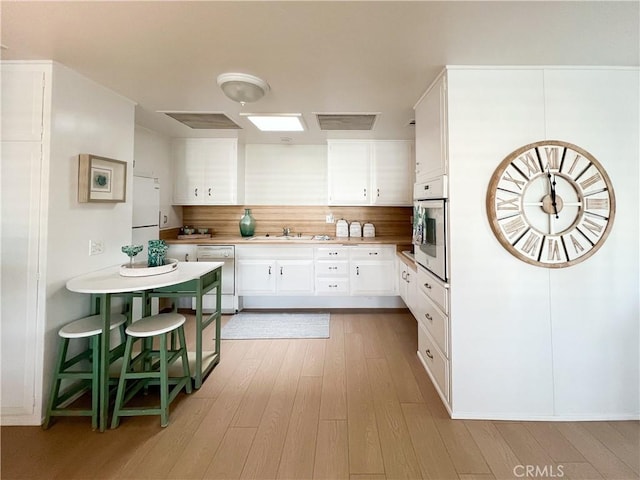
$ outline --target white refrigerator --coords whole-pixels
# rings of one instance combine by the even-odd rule
[[[160,191],[160,187],[157,178],[133,176],[133,211],[132,234],[132,244],[141,244],[145,248],[138,254],[134,260],[139,262],[147,260],[147,254],[148,240],[159,239]],[[141,318],[142,314],[141,299],[134,299],[133,308],[133,320]],[[152,299],[152,314],[158,313],[158,298]]]

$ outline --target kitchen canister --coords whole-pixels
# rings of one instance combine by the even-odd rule
[[[367,238],[371,238],[375,237],[375,228],[373,224],[371,223],[365,223],[363,226],[362,231],[363,237]]]
[[[348,237],[349,235],[349,226],[346,220],[342,219],[341,219],[336,222],[336,237]]]
[[[350,224],[349,231],[349,236],[351,237],[358,238],[362,237],[362,231],[360,222],[356,221],[354,221]]]

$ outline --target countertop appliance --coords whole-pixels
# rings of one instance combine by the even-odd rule
[[[221,304],[222,313],[236,313],[238,310],[238,298],[235,287],[235,246],[231,245],[198,245],[196,252],[196,261],[201,262],[223,262],[221,296]],[[203,297],[203,312],[213,312],[216,308],[216,298],[215,291],[213,291]],[[195,308],[195,303],[191,308]]]
[[[447,259],[447,200],[446,177],[442,176],[425,183],[414,184],[414,193],[413,235],[412,240],[414,247],[415,261],[444,282],[448,282]]]
[[[139,244],[143,245],[143,250],[137,256],[137,261],[146,261],[148,253],[148,240],[157,240],[159,237],[159,218],[160,188],[157,178],[133,176],[133,210],[132,233],[132,244]],[[133,320],[141,318],[141,311],[142,312],[140,299],[134,299],[133,308]],[[158,298],[152,299],[152,314],[158,314]]]

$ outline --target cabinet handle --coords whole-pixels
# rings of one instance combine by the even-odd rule
[[[331,270],[336,270],[339,268],[336,266],[329,266],[328,269]]]
[[[189,260],[189,255],[187,252],[185,255],[185,262],[188,262]]]
[[[406,272],[406,282],[409,283],[410,283],[410,273],[408,272]]]
[[[271,273],[271,266],[269,266],[268,269],[268,275],[271,275],[272,271]]]
[[[428,313],[426,313],[425,316],[427,319],[428,320],[432,322],[433,321],[433,317]]]
[[[426,283],[424,285],[426,288],[430,290],[432,288],[430,284]]]
[[[368,189],[364,188],[364,198],[368,197],[367,196],[367,190]]]
[[[403,271],[401,275],[402,279],[406,281],[407,272],[405,272]]]
[[[381,189],[377,188],[377,197],[380,197],[380,190]]]
[[[333,285],[327,285],[331,288],[336,288],[339,286],[336,284],[331,284]]]
[[[357,266],[356,269],[356,275],[359,275],[359,266]]]
[[[198,190],[197,186],[194,190],[195,195],[197,198],[198,194]]]
[[[329,252],[329,255],[332,256],[334,255],[338,255],[338,252]]]
[[[211,195],[212,188],[209,188],[208,191],[208,196],[212,196]]]
[[[280,274],[282,277],[283,273],[283,268],[281,265],[280,270]]]
[[[434,358],[430,351],[430,349],[426,349],[425,353],[427,356],[429,358],[433,360]]]
[[[370,257],[372,255],[378,255],[378,252],[369,252]]]
[[[429,185],[425,185],[424,188],[424,190],[428,190],[429,189]]]

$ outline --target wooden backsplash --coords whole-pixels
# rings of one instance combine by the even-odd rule
[[[251,208],[252,214],[256,221],[256,235],[273,234],[280,235],[283,227],[289,227],[293,233],[335,235],[335,224],[329,224],[325,222],[326,215],[332,213],[336,221],[343,218],[349,221],[369,222],[374,224],[376,231],[376,236],[411,236],[412,207],[372,207],[368,206],[348,207],[324,206],[246,206],[246,208]],[[208,228],[218,235],[239,235],[239,221],[244,213],[245,206],[191,206],[183,206],[183,221],[185,225],[200,228]]]

